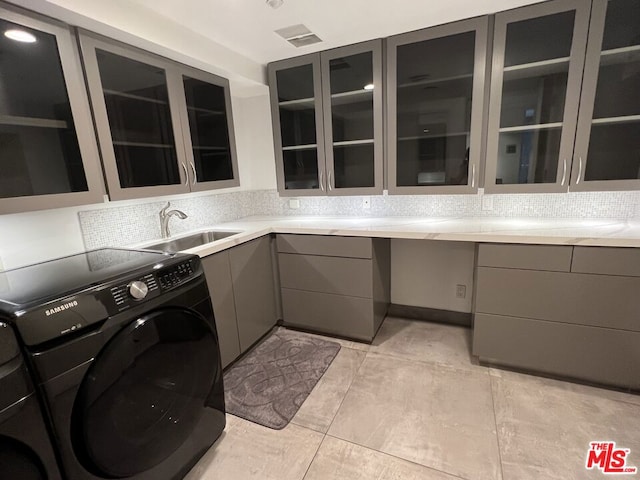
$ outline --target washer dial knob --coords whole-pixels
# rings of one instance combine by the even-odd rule
[[[129,293],[134,299],[139,300],[145,298],[148,293],[148,287],[146,283],[142,281],[133,281],[128,285],[128,289]]]

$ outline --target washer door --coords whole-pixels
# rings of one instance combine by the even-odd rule
[[[139,318],[114,336],[96,358],[80,387],[74,407],[72,431],[76,452],[86,468],[101,475],[119,478],[129,477],[154,467],[170,456],[190,435],[206,408],[205,404],[219,369],[216,338],[207,322],[199,315],[185,309],[163,309]]]
[[[34,452],[27,446],[15,440],[0,435],[0,478],[5,479],[36,480],[46,480],[47,476],[42,463]]]

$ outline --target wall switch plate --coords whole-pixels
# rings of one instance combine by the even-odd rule
[[[482,210],[485,211],[492,211],[493,209],[493,196],[491,195],[483,195],[482,198]]]
[[[370,209],[371,207],[371,197],[366,196],[368,197],[363,197],[363,204],[362,202],[363,209]]]
[[[290,199],[289,202],[289,208],[292,209],[299,209],[300,207],[300,203],[299,199]]]
[[[456,286],[456,298],[465,298],[466,296],[466,285],[463,285],[459,284],[457,285]]]
[[[2,263],[2,258],[0,258],[0,271],[3,271],[4,270],[3,261]]]

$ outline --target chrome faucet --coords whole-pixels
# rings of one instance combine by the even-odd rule
[[[184,220],[188,217],[185,213],[181,211],[176,209],[167,211],[170,206],[170,201],[159,213],[161,229],[161,234],[162,238],[170,238],[170,232],[168,223],[171,217],[175,215],[179,218]]]

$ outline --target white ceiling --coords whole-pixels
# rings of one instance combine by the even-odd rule
[[[264,64],[271,61],[413,30],[539,2],[542,0],[398,0],[385,2],[380,0],[284,0],[284,4],[276,10],[269,7],[264,0],[124,0],[136,6],[151,10],[243,55],[257,62]],[[301,23],[305,25],[322,39],[322,43],[297,49],[273,32],[275,30]]]

